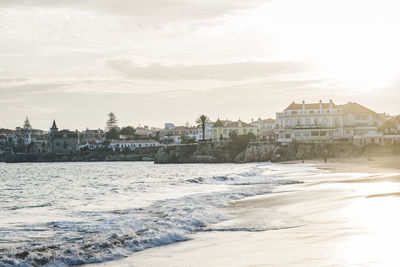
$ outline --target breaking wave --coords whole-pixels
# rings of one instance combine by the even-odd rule
[[[21,197],[21,203],[14,205],[4,204],[2,208],[7,211],[24,213],[27,209],[55,210],[63,215],[60,219],[54,218],[46,221],[32,220],[28,223],[18,225],[13,223],[0,228],[0,233],[5,237],[0,239],[0,244],[8,244],[0,247],[0,266],[28,266],[49,265],[64,266],[97,263],[121,258],[145,249],[190,239],[190,234],[199,231],[248,231],[252,232],[274,230],[267,228],[212,228],[213,224],[229,219],[222,209],[234,201],[249,197],[270,193],[273,187],[286,184],[299,183],[299,181],[288,179],[288,174],[277,171],[271,171],[263,165],[208,166],[209,170],[204,170],[202,165],[195,167],[180,166],[176,168],[199,168],[196,172],[188,174],[183,170],[172,172],[169,166],[157,166],[156,176],[152,173],[146,173],[152,166],[140,165],[139,173],[134,182],[129,182],[132,177],[129,173],[129,169],[120,163],[121,173],[116,175],[114,165],[110,169],[100,170],[97,177],[88,171],[87,177],[76,179],[71,178],[71,173],[83,173],[86,165],[78,165],[77,170],[71,170],[69,165],[62,171],[58,171],[60,177],[55,180],[49,178],[44,180],[43,185],[52,187],[41,189],[47,196],[37,196],[39,200],[32,205],[28,200],[37,194],[33,188],[31,197]],[[112,207],[122,200],[116,197],[116,193],[120,197],[129,194],[138,194],[138,200],[147,197],[154,200],[143,206],[130,204],[131,208],[104,210],[93,208],[70,208],[57,202],[59,195],[65,194],[64,199],[69,199],[69,193],[74,194],[74,207],[83,207],[100,197],[105,191]],[[79,192],[74,189],[68,193],[64,190],[56,192],[54,200],[49,197],[50,193],[66,185],[75,188],[83,188]],[[37,185],[34,175],[31,175],[32,184]],[[203,173],[211,174],[204,177],[198,177]],[[167,194],[168,196],[160,199],[160,195]],[[187,193],[188,189],[197,191],[191,193]],[[46,168],[53,168],[48,165],[42,165]],[[226,168],[219,171],[214,168]],[[14,182],[23,182],[9,178]]]

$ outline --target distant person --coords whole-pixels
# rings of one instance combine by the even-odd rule
[[[324,159],[326,165],[328,161],[328,159],[326,155],[325,154]]]

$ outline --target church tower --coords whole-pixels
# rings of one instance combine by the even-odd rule
[[[58,130],[55,120],[53,120],[53,123],[51,128],[50,129],[51,133],[56,133]]]

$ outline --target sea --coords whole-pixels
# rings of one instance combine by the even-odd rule
[[[38,266],[42,265],[65,266],[104,262],[119,259],[148,248],[189,240],[192,234],[213,229],[211,225],[231,219],[225,208],[238,200],[269,193],[283,185],[303,182],[302,178],[317,171],[315,166],[306,164],[252,163],[244,164],[174,164],[160,165],[149,162],[99,162],[81,163],[24,163],[12,164],[0,163],[0,266]]]

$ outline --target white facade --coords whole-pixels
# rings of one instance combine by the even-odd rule
[[[158,141],[150,140],[128,140],[130,141],[124,140],[112,140],[108,146],[108,148],[110,148],[114,150],[112,151],[118,150],[122,151],[125,148],[129,148],[130,150],[134,150],[138,148],[155,147],[161,146],[161,145]]]
[[[335,105],[331,99],[327,104],[322,102],[307,104],[303,101],[302,105],[294,102],[282,112],[277,113],[276,121],[277,129],[277,142],[308,141],[315,141],[350,140],[364,140],[378,134],[377,117],[376,113],[358,104],[350,102],[344,105]]]
[[[259,133],[269,132],[275,128],[275,120],[271,118],[263,120],[260,117],[259,119],[250,123],[251,125],[256,126],[258,127]]]
[[[206,124],[205,127],[205,140],[210,140],[212,136],[212,130],[213,124]],[[201,126],[198,127],[198,132],[196,136],[196,141],[204,140],[203,139],[203,131]]]
[[[170,123],[165,123],[165,128],[164,130],[160,132],[160,140],[166,142],[164,143],[177,144],[181,144],[182,142],[182,137],[184,136],[190,138],[194,138],[196,142],[197,142],[203,139],[203,131],[201,126],[194,127],[180,126],[175,126],[174,124]],[[205,129],[205,137],[206,141],[211,139],[212,131],[213,124],[206,124]]]

